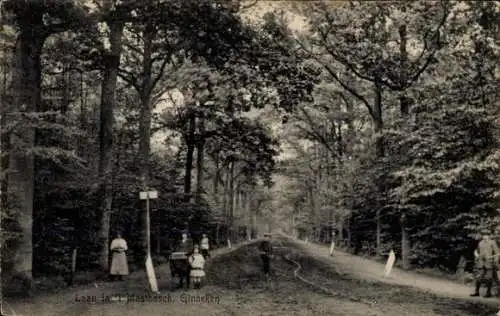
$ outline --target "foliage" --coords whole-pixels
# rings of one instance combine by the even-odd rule
[[[311,30],[300,37],[301,48],[324,69],[327,89],[318,84],[313,102],[304,105],[294,118],[298,129],[290,143],[312,143],[342,159],[342,164],[332,158],[326,165],[333,169],[323,176],[336,185],[325,185],[329,181],[315,182],[312,174],[321,170],[311,166],[325,164],[325,159],[313,151],[303,151],[290,161],[285,173],[296,181],[283,193],[301,192],[289,198],[288,204],[304,213],[314,215],[314,204],[321,203],[322,219],[333,209],[336,214],[347,208],[346,218],[352,246],[358,251],[364,242],[375,245],[377,211],[381,212],[381,236],[384,252],[392,248],[398,253],[401,248],[401,229],[400,216],[404,214],[412,246],[412,262],[419,265],[442,266],[452,270],[461,255],[469,256],[480,226],[492,229],[498,224],[498,147],[499,135],[495,132],[498,128],[498,75],[495,70],[498,59],[498,46],[494,36],[497,26],[489,22],[498,17],[497,3],[485,1],[475,2],[417,2],[408,5],[394,2],[381,5],[375,2],[354,2],[338,7],[325,2],[305,5],[295,9],[310,20]],[[373,157],[370,152],[372,132],[364,126],[368,116],[359,110],[366,107],[371,117],[375,119],[370,83],[378,78],[386,89],[383,98],[383,129],[386,151],[385,157]],[[409,116],[397,115],[396,107],[403,94],[412,101]],[[395,42],[401,38],[402,25],[406,27],[408,61],[401,59],[402,52]],[[297,227],[306,225],[310,232],[324,221],[320,219],[307,222],[303,218]],[[336,138],[335,124],[339,126],[349,140]],[[307,192],[311,189],[301,183],[311,185],[318,194],[311,200]],[[338,156],[337,148],[344,148],[345,152]]]

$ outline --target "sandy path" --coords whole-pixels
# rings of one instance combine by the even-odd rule
[[[469,296],[473,289],[469,286],[448,280],[428,276],[413,272],[404,271],[394,267],[388,278],[384,277],[384,273],[385,265],[381,263],[365,258],[353,255],[339,250],[335,250],[333,256],[329,256],[330,247],[316,244],[308,243],[294,239],[293,242],[299,247],[306,250],[313,257],[332,263],[332,267],[337,269],[339,274],[348,274],[362,279],[413,287],[428,292],[449,297],[478,301],[484,303],[496,303],[500,305],[500,301],[496,298],[473,298]]]

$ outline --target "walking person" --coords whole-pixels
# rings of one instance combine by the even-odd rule
[[[263,235],[265,239],[260,243],[259,248],[262,261],[263,265],[263,270],[266,277],[269,277],[270,269],[270,262],[272,254],[271,235],[272,234],[267,233]]]
[[[490,238],[490,234],[489,230],[482,230],[482,239],[479,243],[474,253],[475,259],[475,279],[476,277],[475,291],[470,296],[480,296],[480,288],[482,284],[486,285],[486,293],[484,297],[492,297],[491,291],[493,280],[495,279],[496,267],[498,263],[500,252],[498,246],[494,240]]]
[[[110,273],[113,279],[123,280],[123,276],[128,275],[129,273],[128,263],[127,261],[126,252],[128,248],[126,241],[122,238],[120,233],[117,233],[116,238],[111,241],[110,249],[112,252],[112,262],[111,266]]]
[[[202,238],[200,243],[201,253],[206,261],[209,256],[209,248],[210,248],[209,244],[209,240],[206,234],[202,234]]]
[[[187,288],[189,288],[190,282],[190,276],[191,266],[189,263],[189,257],[193,252],[193,242],[191,238],[188,238],[188,234],[187,231],[182,231],[181,239],[176,246],[176,252],[184,253],[184,258],[175,269],[176,269],[180,279],[179,287],[183,287],[183,282],[185,279]]]
[[[193,254],[189,257],[189,263],[191,267],[190,272],[191,283],[192,283],[195,289],[197,289],[201,288],[201,282],[205,274],[204,268],[205,262],[204,256],[199,252],[199,246],[195,245],[193,250]]]

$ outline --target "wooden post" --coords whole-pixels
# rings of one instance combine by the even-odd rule
[[[151,243],[150,220],[149,199],[149,192],[148,192],[146,200],[146,224],[147,242],[147,257],[150,257],[151,255]]]
[[[402,263],[403,269],[409,269],[409,244],[408,237],[406,229],[406,216],[403,214],[401,217],[401,223],[402,243]]]
[[[72,262],[71,271],[72,275],[74,275],[76,271],[76,263],[77,253],[77,249],[76,246],[73,250],[72,255]]]
[[[152,292],[158,293],[158,289],[156,277],[152,261],[151,254],[150,229],[150,225],[149,200],[158,198],[158,191],[147,191],[145,186],[145,191],[140,193],[140,200],[146,200],[146,232],[147,250],[145,263],[146,267],[146,272],[148,279]]]

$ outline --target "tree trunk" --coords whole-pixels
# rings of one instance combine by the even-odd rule
[[[234,194],[235,196],[234,187],[234,161],[230,161],[229,180],[229,200],[228,198],[229,206],[229,210],[230,224],[232,228],[234,217]]]
[[[257,223],[257,216],[256,211],[255,209],[252,213],[252,230],[256,235],[258,234]]]
[[[203,190],[204,184],[203,178],[204,174],[204,149],[205,141],[203,137],[205,130],[204,122],[204,118],[200,118],[199,123],[199,127],[197,143],[197,167],[196,165],[197,172],[197,176],[196,180],[197,182],[196,195],[196,199],[199,204],[201,201],[201,197],[203,193],[204,189]]]
[[[213,178],[213,193],[215,202],[218,208],[219,206],[220,201],[219,196],[219,188],[220,174],[219,157],[219,153],[215,153],[214,161],[215,165],[215,174]]]
[[[215,237],[216,243],[218,246],[220,243],[220,222],[217,222],[216,227],[216,233]]]
[[[403,91],[399,97],[400,105],[400,110],[401,114],[404,118],[408,118],[410,110],[410,99],[406,96],[405,92],[407,77],[407,70],[408,56],[406,48],[407,44],[407,28],[404,24],[399,27],[400,45],[400,53],[401,67],[400,80],[400,86]],[[406,228],[406,219],[404,214],[400,218],[401,228],[401,237],[402,261],[403,269],[409,269],[410,266],[409,261],[410,247],[410,243],[408,235]]]
[[[151,25],[147,24],[143,34],[144,47],[142,65],[142,73],[141,88],[139,92],[141,103],[139,127],[139,160],[141,184],[144,191],[149,191],[150,174],[149,170],[150,164],[150,149],[151,127],[151,103],[152,81],[152,63],[153,39],[155,35],[154,30]],[[142,246],[146,255],[150,254],[150,233],[148,233],[149,218],[148,214],[147,205],[145,205],[145,209],[141,212],[142,230]]]
[[[384,142],[383,131],[383,121],[382,98],[382,86],[380,82],[376,80],[375,85],[375,91],[374,114],[374,131],[376,135],[376,153],[377,157],[383,157],[385,154]]]
[[[228,202],[229,188],[229,172],[228,172],[224,170],[224,180],[225,178],[223,189],[223,197],[222,195],[223,201],[223,213],[225,218],[228,223],[230,219],[229,212]]]
[[[399,84],[402,91],[404,91],[406,87],[408,63],[408,56],[406,47],[407,45],[407,28],[406,24],[402,24],[399,28],[398,31],[400,39],[400,80]],[[410,106],[409,99],[402,93],[399,98],[400,104],[400,111],[402,116],[405,117],[409,115]],[[403,7],[403,11],[407,10]]]
[[[192,173],[193,163],[193,159],[195,147],[195,128],[196,118],[194,113],[191,112],[188,125],[188,131],[186,139],[187,147],[187,153],[185,169],[184,190],[186,202],[190,200],[191,188]]]
[[[347,248],[350,249],[351,247],[352,236],[351,227],[351,216],[349,215],[347,219]]]
[[[84,88],[83,73],[80,73],[80,115],[79,119],[80,123],[80,127],[81,131],[85,131],[87,127],[86,106],[86,97]],[[87,159],[89,156],[86,149],[86,145],[87,137],[89,136],[83,135],[79,137],[79,155],[85,159]]]
[[[407,269],[406,270],[410,268],[409,255],[410,249],[410,245],[408,235],[406,228],[406,219],[404,213],[401,217],[401,228],[402,240],[401,238],[402,246],[402,251],[401,255],[402,259],[402,263],[403,269]]]
[[[344,232],[343,234],[344,226],[344,218],[341,214],[339,217],[338,230],[338,244],[343,244],[344,240]]]
[[[238,189],[236,190],[235,199],[235,214],[238,218],[243,214],[242,209],[242,193],[240,189]]]
[[[101,223],[98,235],[101,248],[99,259],[99,263],[103,271],[108,271],[109,243],[110,221],[111,217],[112,197],[111,177],[113,164],[112,163],[113,131],[114,118],[113,111],[115,107],[115,93],[122,46],[122,35],[124,26],[124,22],[118,19],[107,22],[110,30],[110,52],[105,55],[105,67],[103,77],[101,99],[99,140],[100,146],[99,165],[100,191],[101,195],[100,208]]]
[[[377,210],[376,217],[376,255],[380,257],[382,256],[382,252],[381,233],[381,227],[380,210]]]
[[[382,87],[379,81],[377,79],[375,82],[375,96],[374,113],[375,115],[374,120],[374,124],[376,136],[376,153],[377,157],[381,158],[385,155],[385,151],[383,131],[383,123],[382,100]],[[376,214],[376,255],[381,256],[382,249],[381,238],[381,217],[380,210],[381,206],[379,204]],[[381,193],[385,192],[385,184],[380,189]]]
[[[14,249],[13,268],[10,272],[14,280],[15,290],[25,294],[30,293],[33,288],[32,275],[33,250],[32,239],[33,207],[35,166],[33,154],[25,149],[12,146],[9,154],[8,163],[11,172],[9,175],[7,188],[9,193],[7,197],[13,197],[18,207],[17,212],[18,216],[17,220],[22,234],[19,240],[19,247]],[[47,34],[43,32],[42,14],[34,13],[27,24],[20,26],[21,30],[16,40],[14,67],[12,80],[14,96],[13,105],[13,111],[26,112],[35,112],[41,104],[41,54]],[[7,144],[21,144],[30,151],[35,145],[35,130],[27,124],[20,124],[19,130],[12,134],[10,140],[7,140]]]
[[[251,238],[251,199],[252,193],[251,191],[247,191],[245,195],[245,213],[246,231],[246,235],[248,240],[252,239]]]
[[[7,207],[8,177],[6,172],[9,167],[9,157],[8,153],[10,152],[10,137],[9,133],[2,133],[0,142],[1,146],[0,150],[1,156],[0,160],[1,166],[1,173],[0,196],[1,194],[0,208],[5,210]],[[0,111],[0,126],[6,126],[7,122],[7,113],[11,111],[8,107],[10,102],[7,99],[7,82],[8,74],[10,71],[10,67],[6,59],[2,65],[2,93],[0,101],[1,108]],[[4,45],[3,54],[4,56],[8,56],[10,52],[7,45]]]

